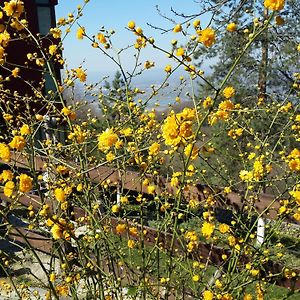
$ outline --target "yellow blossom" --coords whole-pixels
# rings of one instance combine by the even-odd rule
[[[201,20],[198,19],[194,20],[193,25],[196,29],[197,28],[200,26],[200,21]]]
[[[115,133],[114,133],[113,129],[108,129],[107,127],[106,131],[102,132],[98,137],[98,148],[102,151],[106,151],[110,149],[118,140],[118,135]]]
[[[4,2],[4,6],[3,10],[6,14],[9,17],[20,18],[21,15],[24,11],[24,5],[23,1],[17,0],[12,0],[8,2]]]
[[[125,232],[126,228],[126,224],[117,224],[116,228],[116,232],[117,234],[121,234]]]
[[[13,116],[11,114],[5,113],[4,112],[3,117],[5,121],[9,121],[13,119]]]
[[[50,45],[49,48],[49,53],[50,55],[54,55],[57,51],[57,45],[53,44],[54,45]]]
[[[136,26],[134,21],[129,21],[127,25],[129,29],[133,30],[135,27]]]
[[[13,181],[10,181],[6,182],[6,183],[4,187],[4,195],[7,197],[11,197],[13,193],[15,185]]]
[[[211,47],[215,42],[215,32],[214,30],[210,28],[206,28],[206,29],[200,31],[200,34],[199,41],[207,47]]]
[[[194,282],[198,282],[200,280],[200,276],[198,275],[193,275],[192,279]]]
[[[11,157],[11,155],[9,147],[5,144],[4,143],[0,143],[0,157],[3,161],[8,162],[10,161]]]
[[[118,213],[119,213],[121,209],[119,205],[118,204],[114,204],[116,205],[113,205],[111,209],[113,213],[117,214]]]
[[[227,99],[228,99],[234,96],[235,94],[235,89],[231,86],[226,87],[223,91],[223,96]]]
[[[179,24],[175,25],[176,26],[172,29],[174,30],[172,31],[177,33],[182,31],[182,28],[181,24]]]
[[[9,144],[10,148],[15,149],[20,151],[24,148],[25,144],[26,143],[24,138],[21,136],[14,136],[12,141]]]
[[[283,9],[285,4],[285,0],[265,0],[264,2],[264,6],[269,9],[272,10],[276,11],[281,10]]]
[[[61,188],[56,188],[54,191],[54,195],[56,200],[62,203],[63,202],[64,202],[66,198],[66,194],[64,190]]]
[[[189,156],[191,160],[193,160],[197,159],[197,158],[199,154],[199,149],[196,145],[192,144],[188,144],[184,149],[184,153],[188,158]]]
[[[83,39],[83,38],[85,34],[85,28],[83,27],[79,27],[76,34],[77,39]]]
[[[300,204],[300,190],[296,190],[289,192],[291,196],[293,196],[298,204],[299,206]]]
[[[223,223],[219,225],[219,231],[223,234],[229,232],[230,228],[229,225],[228,225],[224,223]]]
[[[110,152],[106,154],[106,159],[108,162],[112,162],[115,158],[116,157],[114,153],[111,151]]]
[[[213,300],[214,296],[212,292],[207,290],[206,289],[203,293],[203,300]]]
[[[176,56],[184,56],[185,52],[185,49],[183,48],[178,48],[176,52]]]
[[[13,174],[11,170],[3,170],[0,176],[0,180],[5,181],[3,182],[10,181],[13,179]]]
[[[58,39],[60,38],[62,33],[60,29],[58,28],[51,28],[50,31],[51,35],[52,33],[53,38]]]
[[[234,108],[234,104],[230,101],[232,100],[224,100],[226,101],[222,101],[219,105],[219,109],[224,111],[231,110]]]
[[[135,245],[135,241],[133,240],[128,240],[127,244],[128,246],[128,248],[133,249]]]
[[[80,67],[80,68],[75,69],[75,74],[78,79],[82,82],[85,82],[87,77],[87,75],[85,71]]]
[[[235,23],[231,22],[233,23],[228,24],[226,28],[228,30],[226,31],[232,32],[236,31],[237,27],[236,23]]]
[[[21,69],[17,67],[15,68],[11,71],[13,77],[16,78],[18,77],[20,70]]]
[[[54,224],[51,229],[51,231],[50,229],[52,235],[55,240],[62,239],[64,237],[63,233],[63,229],[61,225],[57,224]]]
[[[25,193],[30,191],[32,188],[32,183],[33,179],[29,176],[26,174],[21,174],[19,177],[19,188],[20,192],[21,192]]]
[[[171,65],[167,65],[165,68],[165,72],[169,73],[173,70],[172,69]]]
[[[212,223],[206,222],[205,221],[202,225],[201,231],[203,236],[207,239],[210,238],[213,233],[214,229],[215,229],[215,225]]]
[[[22,136],[31,134],[31,130],[29,126],[30,125],[25,124],[24,123],[20,129],[20,133]]]
[[[211,105],[212,107],[213,101],[211,97],[207,97],[203,102],[203,104],[202,104],[204,109],[206,109],[210,107]]]
[[[107,42],[105,37],[104,34],[100,33],[98,33],[97,38],[101,44],[105,44]]]
[[[159,154],[160,148],[160,144],[156,142],[155,142],[150,146],[148,151],[149,155],[154,156]]]

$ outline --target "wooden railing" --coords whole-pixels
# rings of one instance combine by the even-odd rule
[[[125,172],[104,166],[98,167],[91,167],[88,173],[91,180],[99,182],[104,181],[109,179],[112,187],[116,187],[121,184],[124,189],[141,193],[147,194],[147,190],[141,183],[140,175],[136,172],[130,171]],[[9,232],[9,237],[15,241],[27,244],[36,249],[51,254],[53,253],[53,241],[52,239],[34,231],[23,228],[15,228]],[[228,254],[228,251],[216,246],[204,243],[199,243],[198,247],[194,253],[198,260],[205,262],[209,260],[211,264],[219,265],[223,262],[222,257],[223,254]],[[273,195],[263,194],[255,204],[257,214],[262,214],[268,208],[267,212],[263,214],[264,218],[273,219],[277,218],[277,212],[280,205],[278,201],[274,201]],[[169,249],[170,242],[172,239],[172,234],[165,232],[159,232],[154,228],[143,226],[145,232],[144,243],[150,245],[155,245],[159,244],[163,249]],[[229,193],[225,199],[223,195],[222,201],[216,201],[215,208],[229,209],[233,211],[239,211],[244,205],[238,193]],[[34,210],[37,211],[41,208],[43,204],[49,204],[50,210],[52,206],[50,199],[45,198],[42,203],[40,197],[32,194],[27,194],[19,197],[18,202],[26,207],[32,205]],[[300,280],[299,278],[300,270],[296,271],[299,274],[294,278],[286,278],[283,276],[275,280],[276,284],[282,286],[296,289],[300,289]],[[185,195],[186,200],[198,198],[202,200],[206,197],[204,192],[208,187],[200,185],[191,187]],[[27,169],[29,168],[27,158],[21,154],[15,153],[11,160],[10,166]],[[116,225],[125,222],[130,226],[141,226],[130,221],[112,217],[102,219],[106,224],[110,224],[113,231]],[[164,178],[158,178],[156,194],[162,193],[162,186],[170,193],[176,194],[176,190],[169,185]],[[265,268],[269,273],[276,274],[282,273],[284,266],[276,262],[269,261]],[[36,171],[45,172],[45,165],[48,161],[47,157],[37,156],[34,162]],[[81,207],[73,207],[74,219],[87,215]],[[177,239],[175,242],[176,253],[183,253],[185,250],[182,245],[182,241]],[[10,202],[11,198],[7,198],[2,192],[0,193],[2,201]],[[286,221],[296,223],[298,223],[293,220]]]

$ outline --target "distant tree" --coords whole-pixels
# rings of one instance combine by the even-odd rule
[[[290,101],[295,103],[295,92],[289,92],[293,82],[293,73],[299,71],[300,53],[296,50],[299,42],[300,14],[300,1],[292,0],[287,2],[284,10],[272,20],[269,27],[254,43],[243,56],[240,62],[231,76],[227,85],[232,85],[236,91],[233,102],[249,106],[268,105]],[[217,61],[210,66],[211,73],[206,77],[217,87],[242,51],[250,35],[254,30],[255,24],[260,24],[266,21],[271,13],[263,7],[263,1],[256,2],[247,0],[243,1],[229,1],[211,0],[210,5],[215,8],[212,12],[214,25],[217,33],[217,38],[221,36],[216,44],[208,49],[203,47],[196,53],[195,58],[202,58],[197,65],[202,66],[209,61]],[[212,176],[217,169],[233,174],[238,178],[238,170],[243,162],[242,154],[247,148],[247,143],[255,143],[255,137],[250,134],[243,134],[239,139],[233,139],[228,136],[229,129],[244,125],[237,119],[234,124],[221,122],[209,129],[214,131],[213,145],[223,153],[218,153],[218,161],[208,158],[206,164],[210,163]],[[276,140],[286,119],[282,119],[271,126],[270,125],[274,120],[267,114],[261,114],[259,119],[255,114],[249,113],[248,124],[259,137],[266,138],[269,143]],[[199,89],[199,99],[208,93],[215,93],[205,82]],[[231,31],[226,28],[231,23],[236,24],[236,30]],[[286,139],[286,145],[291,148],[294,146],[290,140]],[[225,31],[224,35],[218,35],[219,31]]]

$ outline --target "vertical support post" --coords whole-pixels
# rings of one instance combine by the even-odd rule
[[[257,225],[257,239],[256,243],[259,248],[263,243],[264,241],[265,231],[265,222],[262,217],[258,218]]]

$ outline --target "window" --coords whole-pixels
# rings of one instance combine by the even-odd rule
[[[50,75],[49,73],[45,73],[44,77],[45,81],[45,92],[47,93],[51,90],[55,92],[56,92],[56,87],[55,83],[53,79]]]
[[[49,7],[38,6],[37,9],[38,17],[39,31],[41,35],[45,35],[49,33],[52,23],[51,8]]]

